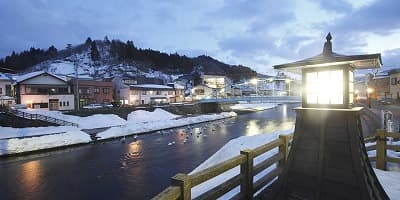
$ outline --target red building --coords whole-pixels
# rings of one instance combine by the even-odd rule
[[[87,80],[80,80],[78,81],[79,91],[79,102],[80,100],[79,106],[82,107],[89,104],[96,103],[112,102],[113,100],[113,90],[114,92],[113,84],[111,81],[107,81]],[[75,95],[76,93],[76,82],[74,78],[72,81],[71,79],[72,88],[74,92]]]

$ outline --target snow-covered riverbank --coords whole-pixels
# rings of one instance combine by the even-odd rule
[[[58,111],[24,110],[30,113],[36,113],[61,119],[79,124],[79,128],[69,126],[49,127],[27,128],[20,128],[0,127],[0,155],[6,155],[27,152],[71,145],[88,143],[92,141],[89,135],[81,130],[83,129],[108,128],[104,131],[97,134],[100,140],[135,134],[138,134],[165,129],[177,127],[237,116],[235,112],[230,112],[202,115],[190,117],[183,117],[173,114],[161,109],[157,109],[152,112],[141,110],[135,111],[129,114],[127,120],[122,119],[116,115],[108,114],[95,115],[84,117],[65,115]]]

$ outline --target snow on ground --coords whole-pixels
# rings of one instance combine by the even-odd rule
[[[231,109],[238,110],[250,110],[259,111],[273,108],[279,105],[275,103],[249,103],[239,102],[239,104],[236,104],[230,107]]]
[[[177,119],[174,117],[171,118],[172,114],[163,110],[164,114],[161,114],[161,112],[157,112],[159,115],[156,117],[164,118],[164,120],[150,121],[143,121],[143,116],[138,116],[137,119],[132,116],[137,116],[131,113],[131,117],[128,119],[129,123],[127,125],[118,127],[113,127],[105,131],[98,134],[99,140],[124,136],[127,135],[138,134],[153,131],[183,126],[191,124],[199,123],[221,119],[236,116],[237,114],[233,112],[225,112],[217,114],[210,114],[197,116],[193,117],[189,117]],[[133,112],[138,112],[137,110]],[[160,115],[165,115],[163,117]]]
[[[65,115],[58,111],[34,110],[27,109],[22,111],[32,113],[36,113],[79,124],[79,128],[70,126],[48,127],[13,128],[9,127],[0,127],[0,155],[12,154],[43,149],[82,143],[89,143],[91,140],[89,135],[81,131],[81,129],[90,129],[104,127],[112,127],[107,130],[98,134],[101,139],[112,138],[127,135],[138,134],[146,132],[177,127],[181,126],[226,118],[236,116],[236,113],[230,112],[216,114],[212,114],[176,119],[180,115],[175,115],[159,108],[151,112],[140,110],[134,111],[128,115],[128,120],[124,120],[116,115],[109,114],[105,115],[100,114],[84,117]]]
[[[127,120],[130,122],[137,122],[135,123],[144,122],[148,122],[159,121],[175,119],[176,118],[181,116],[177,115],[168,112],[162,109],[158,108],[157,108],[152,112],[151,112],[144,110],[139,110],[132,112],[129,115],[128,113]]]
[[[125,125],[127,122],[123,119],[116,115],[112,114],[99,114],[93,115],[86,117],[82,117],[70,115],[65,115],[61,112],[59,111],[52,111],[36,109],[21,109],[21,111],[34,114],[39,114],[59,119],[78,124],[79,128],[86,129],[100,128],[105,127],[118,126]]]
[[[12,154],[32,151],[51,148],[56,147],[72,145],[72,144],[89,143],[91,140],[89,135],[81,131],[72,128],[71,130],[65,133],[58,134],[52,135],[47,135],[35,137],[25,138],[6,139],[0,140],[0,155]]]
[[[43,127],[32,127],[22,128],[2,127],[0,125],[0,139],[12,138],[19,137],[25,137],[43,135],[61,133],[72,131],[76,131],[80,129],[79,128],[68,126],[61,126],[55,127],[57,126]]]
[[[219,150],[190,173],[190,175],[216,165],[217,164],[239,155],[241,150],[246,149],[254,149],[273,140],[278,138],[278,135],[294,133],[294,128],[289,130],[276,132],[268,134],[261,134],[250,136],[244,136],[237,138],[231,140]],[[390,198],[391,199],[400,199],[400,173],[396,171],[385,171],[374,169],[375,172],[381,184]],[[240,173],[240,167],[236,167],[222,174],[199,185],[192,188],[192,198],[195,198]],[[254,159],[254,165],[255,165],[270,157],[278,152],[278,148],[274,148],[274,149]],[[220,198],[218,199],[230,199],[241,190],[238,186]],[[274,168],[274,165],[255,176],[254,181],[255,182]],[[392,152],[387,155],[400,155],[398,152]],[[375,154],[371,150],[368,154]]]

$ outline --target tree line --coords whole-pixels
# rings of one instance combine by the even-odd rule
[[[0,71],[5,68],[11,69],[15,71],[23,71],[30,67],[38,64],[44,61],[55,59],[60,59],[68,56],[74,53],[80,53],[84,51],[89,51],[91,60],[95,62],[99,62],[105,59],[111,60],[114,62],[123,62],[128,63],[132,62],[139,63],[147,68],[170,74],[187,74],[194,73],[195,68],[201,66],[203,72],[217,74],[226,75],[235,81],[246,79],[256,76],[256,72],[245,66],[239,65],[228,65],[212,58],[208,56],[203,55],[195,58],[191,58],[184,55],[182,56],[177,53],[168,54],[166,53],[150,49],[143,49],[136,47],[133,41],[128,40],[126,43],[119,40],[114,40],[110,41],[107,36],[102,40],[92,40],[89,36],[83,44],[72,47],[68,50],[64,51],[58,51],[54,46],[50,46],[47,50],[32,47],[31,49],[20,53],[16,53],[13,51],[11,55],[7,56],[3,59],[0,59]],[[108,53],[107,58],[103,58],[98,48],[100,46],[107,47]]]

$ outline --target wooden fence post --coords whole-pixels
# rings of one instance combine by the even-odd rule
[[[242,199],[253,199],[253,164],[254,152],[249,149],[245,149],[240,151],[240,154],[245,155],[246,159],[245,163],[241,164],[240,167],[241,180],[240,191],[242,194]]]
[[[189,175],[180,173],[179,173],[172,177],[172,185],[181,187],[180,188],[181,193],[180,198],[182,200],[190,200],[191,198],[191,186],[190,179]]]
[[[386,131],[381,129],[378,129],[377,132],[376,152],[376,167],[377,169],[386,170],[386,137],[385,135]]]
[[[285,135],[279,135],[279,140],[280,138],[283,142],[284,143],[279,146],[279,153],[283,153],[284,157],[284,158],[279,161],[278,166],[279,167],[284,167],[285,164],[288,156],[289,148],[288,150],[289,146],[289,136]]]

